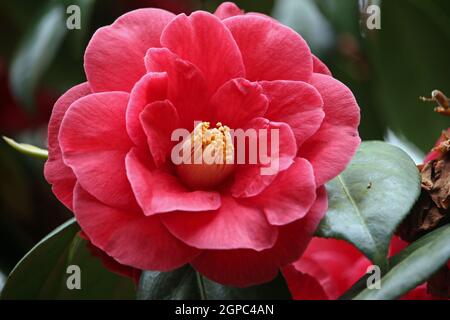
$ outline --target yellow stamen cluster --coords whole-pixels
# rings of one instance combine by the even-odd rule
[[[223,126],[220,122],[216,124],[216,127],[211,129],[209,122],[200,122],[191,134],[191,139],[186,140],[183,146],[183,154],[191,154],[190,161],[181,164],[177,166],[177,173],[187,186],[193,189],[212,189],[218,186],[229,177],[234,170],[234,148],[233,141],[230,130],[227,126]]]
[[[209,164],[219,164],[232,163],[234,155],[234,148],[229,126],[224,126],[219,121],[216,125],[216,127],[211,129],[209,122],[202,122],[196,126],[191,136],[191,141],[193,148],[192,153],[198,161],[198,157],[202,157],[202,160]]]

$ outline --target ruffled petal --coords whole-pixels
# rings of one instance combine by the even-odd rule
[[[168,84],[168,77],[167,73],[151,72],[142,77],[133,88],[127,108],[126,113],[126,123],[127,131],[134,144],[140,147],[145,147],[147,140],[147,138],[140,122],[140,115],[146,106],[154,102],[164,100],[167,98],[168,94],[167,90]]]
[[[86,50],[84,61],[85,70],[88,81],[91,87],[94,92],[111,91],[125,91],[130,92],[134,85],[146,72],[144,64],[144,57],[148,49],[152,47],[161,47],[160,38],[162,32],[169,22],[176,17],[172,13],[159,9],[151,9],[149,8],[132,11],[120,17],[111,25],[98,29],[92,38]]]
[[[299,271],[292,264],[282,269],[282,273],[287,283],[290,292],[294,300],[331,300],[331,297],[337,296],[337,291],[329,274],[324,270],[315,262],[305,258],[303,261],[303,272]]]
[[[84,189],[99,200],[108,205],[124,208],[128,208],[136,203],[125,171],[125,156],[132,146],[125,127],[125,111],[128,101],[129,94],[116,92],[117,93],[105,93],[93,94],[80,99],[73,103],[67,112],[60,129],[59,139],[62,150],[64,162],[73,169],[78,181]]]
[[[221,203],[220,194],[216,192],[196,191],[189,191],[174,177],[167,173],[161,170],[152,170],[145,166],[140,159],[136,151],[132,150],[128,154],[126,158],[126,164],[127,174],[137,200],[145,215],[148,216],[177,210],[188,211],[202,211],[215,210],[219,208]]]
[[[91,93],[91,90],[88,83],[83,83],[74,87],[61,96],[55,104],[53,109],[48,128],[48,148],[49,156],[44,169],[44,174],[46,179],[52,186],[52,191],[61,202],[70,209],[72,209],[73,191],[76,182],[76,178],[72,170],[63,162],[61,150],[58,137],[62,121],[70,105],[79,99]]]
[[[299,259],[299,258],[307,248],[316,231],[319,224],[326,213],[328,208],[328,202],[327,193],[325,187],[320,187],[317,191],[316,201],[305,217],[285,226],[279,227],[279,238],[276,245],[265,253],[270,254],[271,259],[276,262],[278,266],[285,266]]]
[[[161,39],[162,45],[169,49],[183,59],[195,64],[201,71],[204,75],[208,84],[209,92],[210,96],[221,86],[226,82],[234,78],[245,77],[245,73],[241,54],[230,32],[221,22],[218,18],[211,14],[201,11],[197,11],[188,17],[183,14],[176,17],[166,28],[162,34]]]
[[[224,2],[217,8],[214,14],[220,19],[222,20],[235,16],[244,14],[243,10],[242,10],[235,4],[231,2]]]
[[[278,232],[277,228],[269,225],[262,211],[255,208],[243,205],[229,196],[223,195],[221,207],[215,211],[200,213],[185,213],[181,212],[166,214],[161,217],[162,220],[172,234],[189,245],[201,249],[209,249],[228,250],[233,249],[248,248],[259,251],[272,247],[277,239]]]
[[[319,129],[325,116],[323,109],[323,101],[318,91],[312,86],[304,82],[296,81],[275,81],[267,82],[265,81],[261,83],[265,94],[269,97],[270,101],[269,107],[265,117],[272,121],[283,122],[287,123],[292,129],[296,138],[298,148]]]
[[[310,161],[314,169],[317,186],[321,185],[336,177],[339,173],[343,171],[352,158],[360,144],[360,140],[358,132],[358,128],[360,120],[360,110],[356,101],[352,93],[347,87],[337,80],[325,75],[319,74],[314,74],[311,83],[315,86],[322,96],[324,103],[325,118],[321,127],[316,134],[306,141],[301,147],[299,151],[300,156]]]
[[[166,72],[168,75],[168,92],[167,97],[173,104],[177,110],[180,118],[180,126],[187,129],[193,129],[194,121],[201,121],[208,118],[207,102],[208,100],[207,85],[204,77],[198,68],[191,63],[182,59],[165,48],[160,49],[150,49],[147,53],[145,60],[147,70],[151,72]]]
[[[262,117],[266,112],[268,104],[268,98],[262,93],[262,89],[260,85],[256,83],[252,83],[244,79],[233,79],[222,86],[212,98],[210,103],[213,114],[213,119],[231,128],[238,129],[244,126],[253,119],[258,117]]]
[[[198,255],[199,251],[184,244],[171,235],[161,223],[158,217],[146,217],[139,212],[121,210],[104,205],[93,197],[77,184],[74,193],[74,210],[77,221],[94,245],[104,251],[121,264],[144,270],[170,271],[189,262]]]
[[[295,270],[288,271],[286,279],[294,297],[298,299],[313,300],[321,298],[334,300],[343,294],[360,278],[365,274],[367,269],[372,264],[367,258],[352,245],[342,240],[314,238],[301,258],[291,265]],[[326,297],[318,297],[316,293],[307,291],[309,287],[305,287],[305,276],[309,282],[315,280],[316,284],[321,287]]]
[[[312,56],[309,47],[302,37],[291,29],[270,19],[255,15],[243,15],[230,18],[223,21],[226,26],[230,29],[240,49],[244,63],[246,72],[246,78],[252,81],[273,80],[292,80],[308,82],[312,74],[313,68]]]
[[[247,128],[253,129],[258,133],[262,130],[266,130],[267,136],[261,136],[261,140],[259,134],[255,135],[248,135],[248,143],[246,147],[253,145],[258,147],[258,158],[256,164],[250,163],[251,159],[249,159],[247,153],[254,153],[250,148],[246,148],[245,154],[247,159],[239,159],[239,155],[243,152],[238,150],[238,157],[236,161],[238,164],[233,185],[231,187],[231,192],[234,198],[244,198],[256,196],[272,183],[278,173],[287,169],[292,164],[297,153],[297,147],[294,135],[290,127],[284,123],[272,122],[263,118],[256,118],[249,123]],[[276,135],[272,136],[273,132],[278,132],[278,148],[272,138],[276,139]],[[261,146],[263,140],[267,140],[266,153]],[[260,153],[269,158],[267,159],[262,159]],[[241,148],[237,142],[237,149]],[[261,160],[270,160],[270,163]]]
[[[284,225],[289,224],[304,217],[309,211],[315,202],[316,198],[316,188],[313,170],[308,161],[304,159],[297,158],[294,164],[287,170],[279,174],[272,184],[260,194],[256,197],[251,199],[255,206],[262,208],[270,224],[275,225]]]
[[[240,288],[257,285],[269,282],[275,278],[279,272],[279,267],[264,254],[249,250],[206,250],[190,263],[195,269],[208,278],[223,285]]]
[[[179,117],[177,111],[170,101],[166,100],[164,101],[159,101],[151,103],[145,108],[140,117],[142,126],[146,135],[149,148],[154,162],[157,167],[161,167],[169,158],[174,144],[171,140],[171,136],[173,131],[178,128],[179,122]]]
[[[259,252],[252,250],[206,250],[191,262],[192,266],[211,280],[230,286],[243,287],[265,283],[275,278],[278,273],[280,268],[297,260],[306,248],[325,213],[327,209],[327,195],[324,187],[318,190],[316,202],[306,217],[286,226],[279,227],[278,239],[273,248]]]

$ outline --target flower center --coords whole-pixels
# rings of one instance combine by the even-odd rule
[[[193,189],[210,189],[215,187],[227,179],[234,169],[234,148],[230,130],[227,126],[223,126],[220,122],[216,124],[216,128],[210,128],[210,122],[201,122],[195,128],[191,134],[190,138],[185,141],[182,146],[183,154],[191,155],[188,160],[177,166],[177,173],[186,185]]]

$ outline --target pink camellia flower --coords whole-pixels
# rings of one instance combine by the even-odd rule
[[[49,158],[44,172],[57,197],[73,211],[79,224],[93,244],[122,264],[145,270],[169,271],[188,263],[209,278],[226,285],[245,286],[266,282],[275,277],[280,268],[298,259],[305,249],[327,208],[327,198],[324,184],[339,174],[347,165],[361,141],[358,135],[359,109],[351,90],[332,77],[325,65],[312,55],[306,42],[294,31],[270,18],[257,14],[245,14],[232,3],[225,3],[213,14],[201,11],[176,16],[160,9],[140,9],[121,16],[112,25],[99,29],[90,41],[85,54],[86,82],[69,90],[55,105],[49,126]],[[261,175],[262,162],[230,165],[175,164],[171,156],[175,144],[171,134],[178,129],[187,129],[194,141],[200,138],[202,148],[233,156],[234,145],[229,143],[229,129],[276,129],[279,133],[278,168],[270,175]],[[204,122],[194,128],[194,121]]]
[[[297,300],[333,300],[337,299],[353,286],[361,277],[365,275],[372,263],[359,251],[355,247],[349,243],[341,240],[331,239],[313,238],[310,244],[304,254],[299,260],[283,269],[283,274],[287,282],[293,298]],[[412,290],[402,297],[403,300],[431,300],[435,298],[427,293],[426,283]],[[408,244],[395,235],[391,241],[390,252],[391,257],[405,248]]]

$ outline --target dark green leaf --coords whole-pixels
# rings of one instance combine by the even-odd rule
[[[134,299],[135,295],[134,285],[130,279],[121,277],[106,270],[99,259],[93,256],[88,247],[88,242],[78,235],[80,229],[73,218],[56,229],[40,242],[18,263],[9,276],[2,292],[2,299]],[[67,285],[68,276],[67,267],[71,265],[79,266],[81,273],[81,289],[68,290]]]
[[[37,84],[49,66],[56,54],[62,42],[67,31],[65,19],[65,7],[61,4],[54,4],[47,7],[37,21],[35,25],[32,25],[22,41],[18,51],[16,54],[12,63],[10,77],[11,88],[13,93],[19,101],[29,109],[32,107],[34,93]]]
[[[339,176],[327,185],[329,201],[329,209],[319,228],[318,235],[322,237],[343,239],[352,243],[384,271],[387,267],[387,254],[392,234],[398,225],[408,213],[414,204],[420,193],[420,180],[418,171],[414,163],[407,154],[398,148],[382,142],[364,142],[361,146],[348,168]]]
[[[381,290],[370,290],[366,288],[366,281],[369,276],[363,276],[341,299],[387,300],[396,299],[402,296],[427,280],[441,267],[450,259],[450,224],[438,229],[413,243],[398,254],[390,259],[391,270],[381,278]]]
[[[221,285],[202,276],[191,267],[187,265],[175,271],[163,273],[147,271],[142,273],[138,291],[138,299],[147,300],[184,300],[193,299],[226,300],[237,299],[241,300],[254,299],[290,299],[291,297],[284,279],[280,276],[273,281],[262,285],[245,288],[234,288]]]

